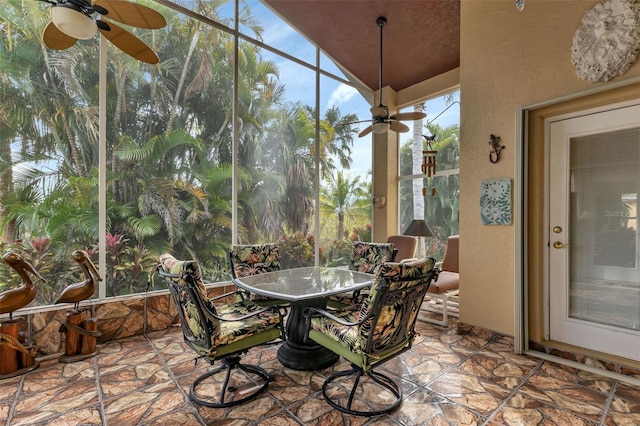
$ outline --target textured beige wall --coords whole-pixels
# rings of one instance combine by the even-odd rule
[[[479,205],[480,182],[485,179],[515,177],[515,109],[608,84],[604,83],[591,84],[578,78],[570,59],[572,40],[585,12],[598,1],[540,0],[526,0],[524,12],[517,11],[514,0],[461,0],[461,60],[460,73],[461,95],[461,191],[460,232],[462,239],[460,246],[460,321],[510,335],[514,335],[514,249],[515,231],[513,226],[487,226],[481,224]],[[489,160],[489,134],[499,135],[506,146],[499,163],[493,165]],[[636,62],[627,73],[611,82],[640,76],[640,60]]]

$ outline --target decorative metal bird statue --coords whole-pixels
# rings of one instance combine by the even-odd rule
[[[74,260],[81,266],[85,276],[85,280],[71,285],[67,286],[56,300],[54,304],[65,303],[74,303],[74,309],[78,309],[80,301],[90,298],[94,294],[96,287],[96,281],[102,281],[102,280],[97,269],[90,259],[90,258],[87,252],[83,250],[75,250],[72,255]]]
[[[13,269],[19,274],[23,282],[22,286],[12,289],[0,293],[0,314],[8,313],[11,320],[13,311],[26,306],[37,296],[37,290],[27,272],[29,272],[41,280],[46,283],[46,280],[34,269],[32,265],[24,260],[18,253],[8,252],[3,256],[3,260]]]

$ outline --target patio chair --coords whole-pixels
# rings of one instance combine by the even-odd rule
[[[221,365],[199,376],[190,387],[189,399],[197,404],[214,408],[234,406],[254,398],[268,387],[270,375],[260,366],[241,364],[241,354],[258,345],[269,343],[279,338],[284,339],[282,318],[277,307],[261,307],[247,300],[216,306],[213,301],[234,296],[235,291],[211,299],[207,297],[200,267],[196,261],[181,261],[169,254],[162,254],[156,271],[167,283],[177,308],[182,328],[184,340],[197,354],[196,363],[201,357],[212,365],[219,359]]]
[[[439,271],[433,258],[424,258],[401,263],[386,262],[377,269],[374,283],[358,310],[349,309],[329,311],[311,306],[305,310],[306,339],[311,340],[341,356],[351,363],[351,369],[332,373],[323,383],[323,396],[332,407],[349,414],[363,416],[374,416],[389,412],[396,408],[402,401],[402,392],[399,384],[391,378],[375,370],[380,365],[410,349],[416,334],[414,328],[421,304],[432,281]],[[365,375],[373,381],[362,379]]]
[[[415,252],[417,245],[417,240],[414,236],[406,235],[392,235],[388,237],[387,242],[392,243],[397,250],[397,254],[394,261],[400,261],[406,259],[414,258]]]
[[[393,243],[381,243],[354,241],[352,244],[352,258],[348,267],[351,270],[373,274],[377,268],[383,263],[389,261],[394,261],[397,254],[397,250]]]
[[[449,316],[458,316],[459,286],[459,235],[456,235],[448,237],[442,262],[437,263],[441,271],[436,281],[433,282],[421,308],[422,311],[439,314],[437,319],[428,314],[420,316],[420,320],[431,323],[444,326],[448,326],[448,322]]]
[[[232,245],[228,252],[227,258],[229,270],[233,279],[274,271],[280,270],[280,260],[279,249],[276,244],[272,243],[266,244],[244,245]],[[240,290],[241,294],[260,306],[287,305],[287,301],[276,299],[254,294],[249,294],[244,290]]]
[[[381,243],[354,241],[352,244],[352,257],[347,269],[370,274],[374,274],[378,267],[387,261],[394,261],[398,252],[393,243]],[[329,306],[338,308],[359,303],[362,301],[362,296],[366,289],[361,291],[345,293],[330,297]]]

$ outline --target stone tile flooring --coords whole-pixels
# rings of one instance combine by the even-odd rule
[[[380,367],[381,371],[395,377],[402,385],[404,396],[402,405],[391,414],[367,418],[344,415],[330,407],[322,397],[322,382],[331,371],[349,368],[348,363],[341,361],[330,369],[312,372],[295,371],[281,366],[276,357],[276,345],[253,348],[243,359],[248,362],[258,364],[267,370],[271,377],[270,387],[256,399],[240,406],[226,409],[215,409],[194,406],[188,399],[188,390],[193,379],[211,367],[205,362],[194,363],[194,352],[183,343],[181,331],[177,328],[113,342],[100,347],[97,356],[73,363],[60,363],[56,359],[42,361],[39,368],[22,376],[0,380],[0,424],[13,426],[26,425],[353,425],[640,425],[640,388],[627,385],[612,379],[535,358],[513,354],[513,339],[474,329],[462,335],[455,327],[445,328],[421,322],[416,327],[420,334],[411,350]]]

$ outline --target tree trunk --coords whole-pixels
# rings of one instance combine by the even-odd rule
[[[172,104],[169,118],[166,133],[169,134],[173,128],[173,124],[177,111],[177,107],[186,78],[187,71],[200,34],[200,23],[197,23],[196,30],[194,33],[187,56],[185,60],[181,75],[178,86],[176,90]]]
[[[64,107],[61,102],[57,102],[60,108],[56,114],[53,118],[53,122],[57,119],[56,115],[59,115],[60,122],[68,140],[68,144],[70,151],[71,157],[76,170],[75,170],[78,176],[86,176],[86,169],[82,160],[80,153],[76,144],[74,133],[68,123],[67,113],[64,111]],[[51,128],[55,127],[52,122]]]
[[[424,143],[422,134],[424,129],[423,124],[423,119],[413,120],[413,140],[412,145],[413,157],[412,166],[414,176],[422,174],[422,167]],[[424,197],[422,191],[424,185],[422,179],[413,179],[413,205],[414,219],[424,219]],[[424,104],[417,104],[413,106],[415,112],[424,112]]]
[[[0,199],[2,199],[13,190],[13,175],[11,166],[7,166],[4,171],[5,172],[0,173]],[[4,229],[0,229],[0,241],[3,243],[10,243],[15,240],[15,226],[12,220],[5,225]],[[11,151],[10,146],[12,139],[10,138],[0,138],[0,157],[11,163]],[[0,202],[0,224],[5,222],[4,221],[9,212],[7,208]],[[4,126],[0,122],[0,127]]]
[[[121,68],[120,76],[120,80],[117,91],[116,107],[114,115],[114,127],[120,131],[121,125],[121,117],[125,95],[125,90],[127,79],[127,75],[125,70]],[[113,179],[112,186],[112,195],[115,202],[119,204],[125,200],[122,191],[120,179]],[[107,156],[110,157],[110,162],[111,170],[114,176],[118,176],[121,166],[117,156],[113,154],[114,149],[107,149]]]

